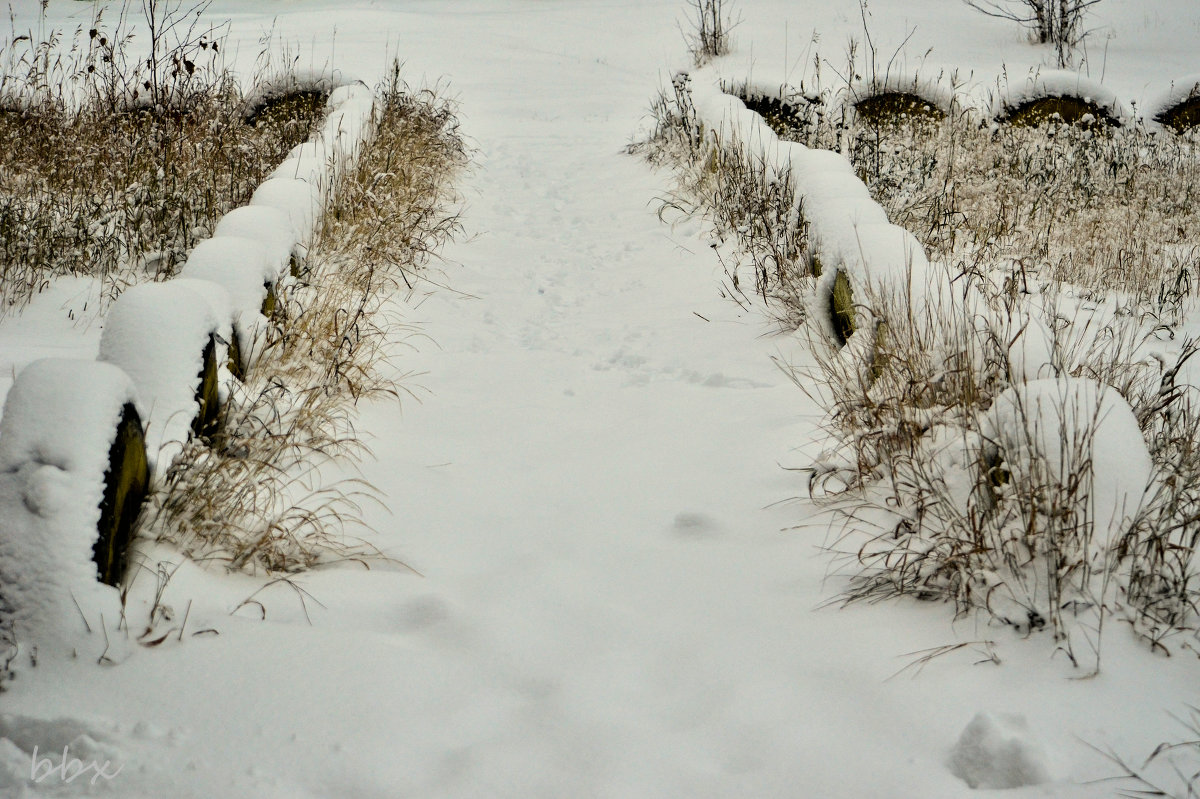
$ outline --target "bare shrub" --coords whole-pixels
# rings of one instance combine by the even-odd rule
[[[1087,32],[1083,27],[1083,18],[1087,10],[1101,1],[1099,0],[962,0],[969,6],[987,15],[1018,22],[1029,29],[1032,40],[1039,44],[1050,44],[1054,49],[1057,66],[1064,67],[1069,66],[1074,49],[1081,43]]]
[[[732,17],[729,7],[725,0],[689,0],[689,15],[690,31],[684,34],[697,66],[728,53],[731,48],[730,33],[737,23]]]

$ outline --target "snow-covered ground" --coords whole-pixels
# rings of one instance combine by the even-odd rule
[[[352,74],[381,77],[391,55],[400,55],[411,83],[446,81],[461,101],[464,128],[480,152],[465,185],[469,238],[449,248],[445,270],[395,303],[423,335],[393,366],[422,401],[366,403],[359,422],[375,450],[362,475],[383,493],[392,512],[368,511],[376,545],[412,568],[343,565],[298,576],[292,586],[181,566],[164,595],[180,615],[190,601],[188,635],[152,649],[116,645],[119,666],[82,660],[25,668],[0,701],[0,795],[105,794],[124,797],[952,797],[1032,779],[1050,780],[1010,796],[1111,797],[1118,785],[1089,782],[1117,771],[1091,747],[1109,748],[1137,763],[1161,741],[1186,737],[1168,715],[1195,701],[1199,665],[1185,648],[1169,659],[1153,656],[1116,623],[1105,631],[1100,675],[1082,681],[1045,635],[1021,639],[1007,630],[952,622],[950,607],[907,602],[842,609],[825,606],[839,588],[821,548],[831,533],[806,501],[803,472],[819,434],[820,411],[771,361],[807,362],[806,344],[721,296],[722,268],[696,221],[664,226],[655,213],[670,179],[623,152],[660,84],[686,62],[677,0],[500,0],[373,2],[216,0],[208,14],[231,22],[239,63],[251,64],[264,29]],[[1103,0],[1089,52],[1093,73],[1126,101],[1152,95],[1196,68],[1200,9],[1185,0]],[[875,0],[868,23],[882,54],[916,27],[902,58],[950,63],[990,80],[1004,68],[1022,74],[1041,60],[1013,24],[987,18],[949,0]],[[815,52],[835,66],[863,27],[857,2],[741,1],[736,35],[747,72],[781,73],[798,83]],[[23,364],[48,354],[94,357],[101,325],[87,286],[76,280],[47,292],[23,316],[0,323],[0,392]],[[71,757],[110,766],[65,784],[55,772],[66,746]],[[84,4],[54,0],[49,15],[73,29],[90,11]],[[965,644],[914,669],[921,652]],[[33,10],[17,9],[20,30]]]

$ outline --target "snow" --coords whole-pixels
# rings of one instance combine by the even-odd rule
[[[213,234],[214,239],[227,236],[253,239],[261,243],[267,249],[274,271],[275,281],[284,277],[289,273],[292,256],[300,247],[293,222],[286,211],[265,205],[249,205],[233,209],[219,220]]]
[[[292,232],[297,241],[306,243],[312,236],[315,224],[323,209],[325,194],[320,185],[296,178],[275,177],[265,181],[256,188],[251,198],[250,205],[276,208],[285,212],[290,220]]]
[[[203,366],[203,353],[211,335],[220,333],[228,324],[228,315],[222,320],[205,294],[196,291],[191,280],[140,284],[124,291],[107,314],[100,342],[98,359],[119,367],[129,375],[137,389],[139,410],[146,432],[146,442],[151,466],[169,464],[187,439],[199,409],[196,394]]]
[[[568,3],[509,0],[214,3],[207,13],[232,22],[230,47],[249,75],[260,38],[268,29],[375,83],[398,51],[411,85],[447,80],[462,109],[464,129],[479,152],[464,186],[466,238],[448,249],[439,270],[388,307],[418,331],[389,367],[422,402],[364,401],[356,427],[370,437],[375,459],[345,471],[377,485],[393,512],[368,508],[369,541],[420,574],[392,562],[331,566],[275,583],[182,561],[169,547],[149,547],[129,601],[129,619],[145,618],[160,561],[175,570],[161,597],[180,629],[159,647],[136,647],[118,668],[101,668],[82,642],[78,659],[22,668],[0,715],[0,771],[27,777],[33,744],[79,746],[78,758],[120,759],[125,771],[95,791],[133,797],[271,797],[680,796],[963,797],[977,795],[948,765],[967,720],[982,707],[997,711],[973,738],[1015,740],[1024,762],[988,745],[988,763],[1030,775],[1039,761],[1049,782],[1010,789],[1009,796],[1110,797],[1119,784],[1093,781],[1116,771],[1091,745],[1140,759],[1179,732],[1165,712],[1195,698],[1195,659],[1154,657],[1121,624],[1106,628],[1101,673],[1080,681],[1049,639],[952,619],[948,606],[918,602],[830,608],[840,583],[823,549],[838,532],[805,497],[805,469],[819,449],[821,412],[774,364],[811,364],[807,345],[720,296],[724,272],[697,221],[656,218],[669,179],[622,152],[659,84],[690,63],[677,34],[679,1]],[[887,55],[906,37],[905,71],[928,49],[985,88],[1004,71],[1020,76],[1046,58],[1014,24],[986,18],[961,3],[872,2],[872,38]],[[1200,10],[1188,3],[1104,0],[1090,50],[1095,74],[1126,104],[1193,70]],[[847,39],[862,36],[857,3],[746,2],[738,52],[720,65],[722,77],[811,84],[813,63],[839,65]],[[853,257],[862,227],[868,248],[902,246],[907,240],[865,206],[841,155],[775,148],[761,126],[717,92],[705,101],[749,127],[752,145],[831,183],[821,202],[845,204],[858,219],[823,222],[825,239]],[[0,325],[1,375],[49,349],[91,356],[99,325],[66,319],[85,305],[76,289]],[[51,0],[52,22],[86,22],[87,4]],[[20,781],[15,795],[55,795],[75,787]],[[961,647],[897,676],[925,650]],[[32,9],[16,8],[16,29],[36,29]],[[1024,715],[1027,727],[1014,731],[1001,714]]]
[[[96,640],[84,641],[86,628],[116,627],[121,615],[116,589],[98,583],[92,551],[95,544],[109,450],[125,404],[137,401],[133,383],[120,369],[104,363],[68,358],[39,359],[22,370],[7,395],[0,430],[0,518],[5,523],[0,541],[0,644],[6,643],[5,632],[9,630],[27,658],[33,649],[44,657],[61,657],[76,649],[91,651]]]
[[[974,789],[1011,789],[1040,784],[1051,781],[1042,747],[1032,739],[1025,718],[1018,714],[979,713],[970,722],[953,749],[949,762],[950,771]]]
[[[1038,379],[1007,389],[996,397],[983,426],[986,436],[998,445],[1006,467],[1016,475],[1036,475],[1041,463],[1045,465],[1045,478],[1059,485],[1059,496],[1070,497],[1070,477],[1090,464],[1090,486],[1085,486],[1083,500],[1087,516],[1094,526],[1090,539],[1095,552],[1102,552],[1115,541],[1141,509],[1144,495],[1151,484],[1152,462],[1133,411],[1116,390],[1089,379],[1060,377]]]
[[[990,105],[992,116],[998,119],[1025,102],[1045,97],[1076,97],[1093,104],[1106,111],[1114,119],[1127,122],[1133,121],[1132,115],[1113,90],[1079,72],[1068,70],[1037,68],[1022,77],[1005,76],[997,85],[997,89],[993,92]]]

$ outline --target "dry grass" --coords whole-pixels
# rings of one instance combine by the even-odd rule
[[[380,555],[361,535],[363,503],[380,501],[372,487],[356,478],[329,483],[320,474],[325,463],[358,459],[368,453],[354,426],[356,402],[367,396],[396,396],[402,389],[384,368],[392,349],[410,331],[385,308],[388,296],[408,282],[459,228],[452,182],[467,163],[452,104],[431,92],[411,92],[399,81],[398,66],[381,92],[378,128],[353,168],[340,177],[308,258],[309,272],[282,292],[285,310],[245,385],[236,387],[225,408],[221,434],[210,450],[198,441],[173,464],[154,499],[146,534],[174,544],[195,560],[214,560],[235,569],[293,572],[330,560],[366,560]]]
[[[195,243],[208,235],[219,216],[248,200],[254,189],[293,146],[306,139],[324,112],[322,103],[310,103],[245,124],[239,85],[221,64],[220,37],[213,31],[178,30],[183,20],[170,14],[160,18],[159,64],[151,75],[144,62],[131,60],[125,17],[108,25],[101,14],[87,31],[77,30],[67,45],[58,31],[41,40],[15,32],[0,47],[0,311],[20,308],[59,275],[87,275],[103,280],[109,297],[131,282],[169,277]],[[167,4],[156,2],[149,6],[164,10]]]
[[[1196,347],[1167,341],[1191,304],[1195,268],[1197,154],[1194,139],[1102,126],[979,127],[961,112],[939,117],[864,115],[844,128],[809,107],[786,110],[767,103],[774,129],[803,144],[843,149],[891,220],[914,232],[953,281],[950,304],[914,305],[911,296],[883,296],[855,287],[860,326],[847,342],[826,340],[819,326],[810,332],[819,365],[794,379],[826,408],[830,446],[812,468],[809,490],[843,519],[829,546],[844,582],[841,601],[871,601],[900,596],[951,602],[959,614],[973,613],[1026,634],[1047,629],[1071,662],[1098,669],[1105,621],[1119,618],[1155,650],[1170,651],[1196,623],[1200,587],[1192,563],[1200,526],[1200,407],[1196,391],[1175,381]],[[781,248],[783,226],[755,224],[756,219],[783,219],[795,205],[789,177],[747,158],[736,146],[716,149],[695,122],[685,80],[677,79],[673,94],[655,104],[660,128],[645,150],[653,160],[674,166],[678,187],[669,206],[706,214],[756,267],[758,291],[776,316],[799,322],[812,303],[804,236]],[[1099,381],[1128,401],[1153,463],[1149,484],[1130,487],[1143,505],[1101,546],[1091,505],[1092,451],[1100,416],[1081,408],[1056,453],[1017,426],[1013,453],[999,448],[988,416],[999,394],[1024,381],[1018,340],[1043,328],[1050,348],[1045,375]]]
[[[686,75],[675,76],[671,94],[661,94],[654,106],[658,127],[651,138],[630,148],[655,164],[670,167],[676,184],[672,192],[661,200],[660,219],[671,209],[685,216],[703,215],[713,222],[717,248],[728,242],[734,244],[731,261],[726,265],[728,295],[743,302],[748,293],[760,295],[779,314],[782,322],[791,328],[799,325],[804,316],[804,297],[812,291],[813,280],[804,259],[808,235],[807,224],[794,202],[795,192],[790,172],[778,170],[737,146],[718,146],[700,131],[690,99]],[[743,265],[752,270],[754,286],[743,285]]]

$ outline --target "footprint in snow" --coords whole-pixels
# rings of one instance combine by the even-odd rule
[[[675,516],[672,527],[673,533],[679,537],[696,539],[714,537],[720,533],[717,523],[712,518],[697,512],[680,512]]]

